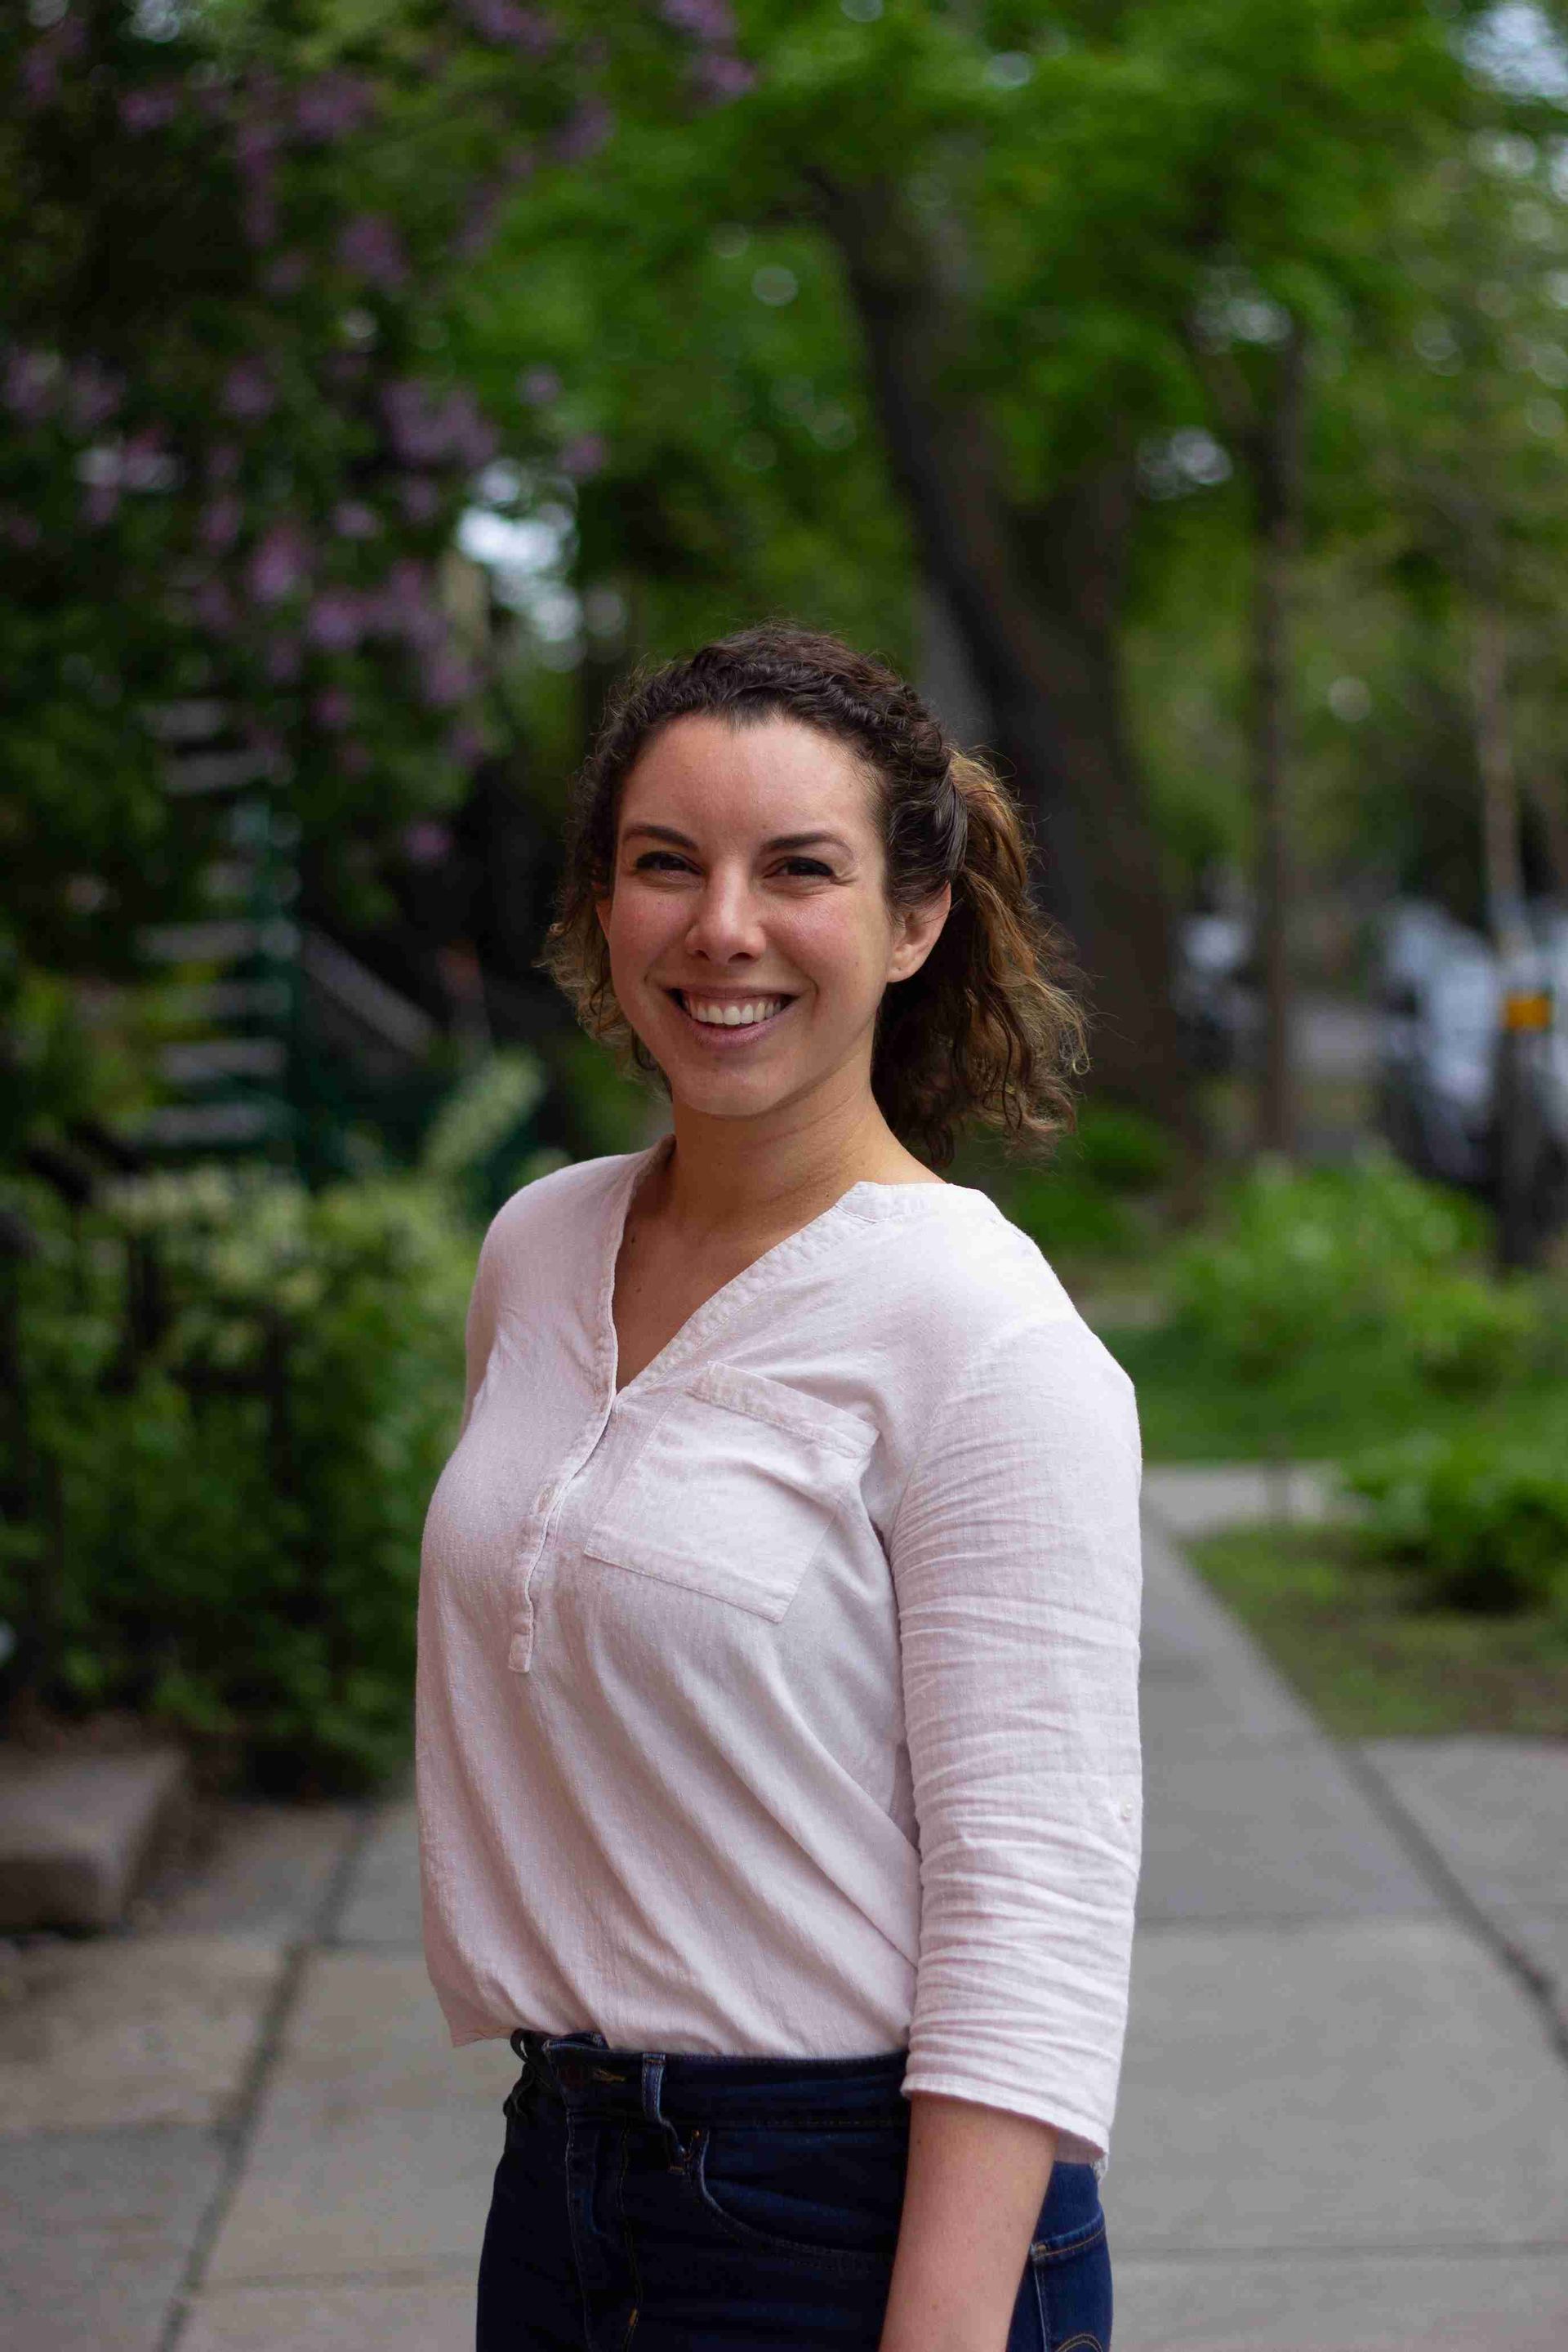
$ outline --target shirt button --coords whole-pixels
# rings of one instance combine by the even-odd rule
[[[510,1669],[516,1672],[526,1671],[530,1663],[531,1649],[531,1636],[528,1634],[519,1634],[513,1638],[509,1650],[508,1664]]]

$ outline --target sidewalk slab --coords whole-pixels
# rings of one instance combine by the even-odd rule
[[[98,1754],[54,1753],[0,1744],[0,1932],[40,1929],[102,1929],[119,1922],[141,1876],[189,1810],[189,1769],[182,1751],[173,1746]]]
[[[1324,1741],[1283,1748],[1255,1746],[1242,1755],[1169,1752],[1152,1740],[1146,1768],[1146,1814],[1138,1918],[1146,1924],[1435,1915],[1439,1899]]]
[[[1324,2255],[1308,2258],[1121,2260],[1115,2253],[1116,2352],[1560,2352],[1568,2339],[1568,2252],[1513,2252],[1502,2258],[1466,2248],[1440,2252]]]
[[[207,2206],[222,2177],[224,2155],[216,2135],[193,2127],[48,2132],[0,2141],[0,2341],[20,2352],[158,2352],[169,2308],[178,2289]]]
[[[494,2171],[504,2144],[503,2102],[517,2076],[516,2061],[503,2040],[450,2049],[420,1956],[339,1949],[316,1952],[308,1964],[237,2189],[207,2268],[205,2291],[251,2284],[420,2276],[446,2265],[477,2266]]]
[[[301,1806],[233,1801],[206,1816],[196,1850],[151,1885],[137,1908],[137,1920],[166,1933],[241,1936],[279,1943],[299,1940],[310,1933],[341,1862],[359,1832],[360,1809],[342,1803]]]
[[[412,1798],[384,1807],[356,1862],[352,1881],[331,1940],[338,1945],[366,1945],[399,1949],[422,1949],[422,1927],[416,1816]]]
[[[1426,2250],[1568,2247],[1568,2082],[1535,2004],[1468,1929],[1447,1919],[1362,1919],[1286,1927],[1168,1927],[1142,1932],[1135,1946],[1131,2026],[1106,2203],[1122,2255]]]
[[[1568,1740],[1472,1736],[1440,1738],[1388,1738],[1362,1743],[1364,1753],[1482,1910],[1504,1916],[1559,1914],[1568,1920]]]
[[[179,2352],[472,2352],[475,2328],[475,2280],[471,2264],[458,2273],[430,2281],[237,2288],[201,2297],[180,2339]]]
[[[24,1998],[0,2011],[0,2139],[32,2133],[132,2125],[220,2124],[229,2116],[247,2074],[285,1959],[281,1949],[257,1940],[214,1937],[150,1936],[80,1942],[51,1937],[24,1944],[16,1956]]]

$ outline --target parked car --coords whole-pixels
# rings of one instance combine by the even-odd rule
[[[1379,924],[1376,1103],[1379,1126],[1402,1158],[1416,1171],[1496,1202],[1499,1187],[1498,1076],[1505,978],[1491,941],[1432,902],[1406,898],[1389,907]],[[1538,1232],[1552,1233],[1568,1214],[1568,909],[1535,901],[1527,910],[1531,946],[1511,984],[1548,992],[1558,1015],[1550,1028],[1532,1037],[1525,1066],[1535,1150],[1530,1214]]]
[[[1261,1016],[1253,963],[1253,926],[1247,914],[1205,909],[1179,917],[1175,928],[1175,961],[1171,997],[1194,1067],[1212,1074],[1228,1073],[1248,1065]]]

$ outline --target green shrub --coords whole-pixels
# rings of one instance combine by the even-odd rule
[[[1528,1368],[1542,1322],[1533,1295],[1477,1277],[1467,1264],[1485,1240],[1485,1214],[1466,1198],[1415,1176],[1386,1150],[1377,1149],[1352,1164],[1300,1169],[1269,1158],[1256,1163],[1221,1202],[1217,1226],[1177,1246],[1165,1261],[1164,1280],[1168,1326],[1215,1367],[1244,1381],[1282,1381],[1311,1362],[1376,1353],[1419,1381],[1462,1391],[1492,1386]]]
[[[435,1185],[405,1177],[342,1184],[315,1194],[274,1171],[203,1169],[121,1183],[74,1227],[47,1197],[30,1192],[25,1205],[44,1248],[18,1269],[21,1348],[35,1502],[0,1546],[0,1615],[26,1625],[27,1603],[45,1592],[44,1700],[65,1708],[127,1707],[186,1736],[217,1772],[293,1793],[373,1785],[406,1749],[420,1527],[453,1433],[462,1394],[462,1322],[476,1245]],[[157,1328],[137,1327],[131,1266],[156,1263]]]
[[[1047,1255],[1122,1257],[1148,1245],[1150,1223],[1135,1202],[1169,1180],[1173,1171],[1173,1149],[1163,1129],[1144,1115],[1107,1106],[1089,1106],[1080,1113],[1076,1131],[1063,1138],[1052,1163],[1011,1173],[998,1186],[999,1204]]]
[[[1376,1553],[1410,1570],[1420,1599],[1430,1605],[1497,1615],[1545,1608],[1568,1618],[1568,1469],[1494,1436],[1476,1434],[1445,1438],[1424,1434],[1355,1457],[1341,1467],[1342,1486],[1368,1506],[1365,1538]]]

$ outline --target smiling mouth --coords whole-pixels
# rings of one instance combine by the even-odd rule
[[[795,998],[775,992],[746,999],[705,999],[694,991],[690,995],[679,989],[668,989],[667,992],[691,1025],[711,1032],[759,1031],[770,1025]]]

